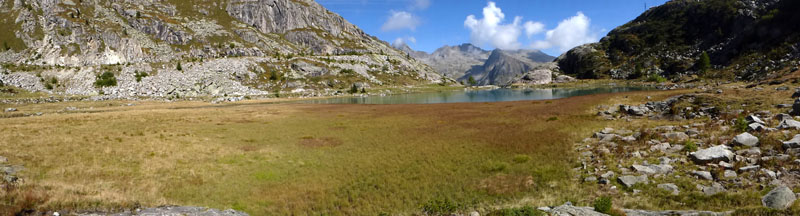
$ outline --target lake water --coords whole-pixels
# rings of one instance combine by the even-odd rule
[[[536,89],[510,89],[474,90],[452,91],[400,94],[381,96],[351,97],[340,97],[321,99],[317,99],[298,101],[300,103],[323,104],[423,104],[446,103],[479,102],[520,101],[525,100],[542,100],[563,98],[586,95],[597,94],[635,91],[652,90],[655,88],[647,87],[615,86],[604,86],[600,87],[596,87]]]

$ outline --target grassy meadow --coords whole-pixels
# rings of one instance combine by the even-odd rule
[[[595,105],[651,95],[670,95],[676,92],[632,92],[628,93],[584,96],[560,100],[416,105],[340,105],[272,104],[267,101],[250,101],[217,105],[201,102],[75,102],[16,106],[0,104],[0,108],[14,107],[23,112],[44,112],[42,116],[18,117],[7,114],[0,121],[0,156],[8,157],[11,164],[24,164],[22,194],[3,193],[6,204],[31,206],[44,210],[117,210],[141,206],[186,205],[241,210],[253,215],[336,215],[419,214],[426,208],[446,207],[464,210],[485,210],[520,205],[558,205],[568,200],[589,206],[596,196],[591,185],[581,184],[573,168],[578,167],[573,144],[605,126],[607,122],[597,119],[593,112]],[[64,111],[67,106],[78,107],[73,111]]]

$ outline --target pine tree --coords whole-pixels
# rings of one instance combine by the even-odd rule
[[[477,83],[473,76],[469,76],[468,80],[468,84],[472,86],[476,85]]]
[[[180,62],[178,62],[176,68],[178,71],[182,71],[182,67]]]
[[[706,52],[703,52],[700,57],[698,64],[698,68],[701,74],[705,74],[711,67],[710,60],[710,58]]]

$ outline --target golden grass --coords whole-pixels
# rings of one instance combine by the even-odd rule
[[[9,157],[12,163],[25,165],[26,183],[45,191],[49,198],[40,208],[65,210],[107,210],[137,206],[190,205],[239,209],[254,215],[318,214],[343,215],[368,215],[383,212],[402,214],[419,213],[422,205],[430,200],[446,198],[462,204],[464,209],[486,209],[511,205],[556,205],[568,201],[590,204],[594,197],[593,186],[578,183],[572,169],[578,165],[572,145],[607,124],[593,115],[595,105],[612,102],[626,94],[632,97],[669,94],[664,92],[638,92],[575,97],[561,100],[417,105],[338,105],[272,104],[256,101],[219,105],[197,102],[162,103],[158,102],[137,102],[137,106],[123,106],[127,101],[101,102],[84,102],[18,106],[20,112],[39,111],[47,113],[38,117],[0,118],[0,155]],[[80,107],[80,111],[60,112],[66,106]],[[526,155],[530,160],[519,160]]]

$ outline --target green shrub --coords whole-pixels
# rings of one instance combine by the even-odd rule
[[[366,89],[364,88],[362,88],[361,91],[362,95],[363,94],[367,93]]]
[[[181,71],[182,71],[182,67],[180,62],[178,62],[176,68],[176,70]]]
[[[704,74],[711,68],[710,59],[707,53],[705,52],[704,51],[701,55],[699,60],[697,64],[698,64],[698,69],[701,74]]]
[[[477,84],[477,83],[473,76],[469,76],[468,80],[468,84],[471,86],[473,86]]]
[[[530,156],[526,155],[519,154],[521,155],[516,155],[513,159],[514,162],[517,163],[523,163],[528,162],[531,158]]]
[[[430,200],[422,206],[422,211],[430,215],[448,215],[453,213],[459,209],[459,205],[448,198],[441,198],[437,199]]]
[[[349,91],[348,92],[348,93],[353,94],[358,93],[359,91],[358,86],[357,88],[356,84],[352,84],[352,85]]]
[[[547,215],[546,213],[536,209],[530,206],[523,206],[525,207],[515,208],[503,209],[492,212],[487,215],[489,216],[543,216]]]
[[[604,196],[596,199],[593,206],[595,211],[602,213],[608,214],[611,213],[612,207],[612,201],[611,197],[609,197]]]
[[[140,82],[142,78],[149,76],[150,75],[144,72],[141,72],[135,71],[134,77],[135,75],[136,82]]]
[[[740,132],[746,132],[748,127],[748,122],[746,121],[744,117],[739,117],[735,120],[734,129],[735,129]]]
[[[684,150],[689,152],[693,152],[698,150],[698,147],[694,141],[688,140],[684,142]]]
[[[355,74],[355,71],[351,69],[342,69],[341,71],[340,69],[340,74],[349,75]]]
[[[501,172],[507,170],[509,166],[509,164],[504,162],[490,161],[489,161],[484,164],[484,170],[488,172]]]
[[[559,119],[556,117],[551,117],[547,119],[546,121],[550,122],[548,121],[555,121]]]
[[[115,75],[112,73],[107,71],[102,74],[98,76],[95,82],[95,86],[100,87],[115,86],[117,85],[117,81]]]
[[[667,81],[667,79],[666,78],[662,76],[657,74],[649,75],[646,81],[649,82],[653,82],[662,83]]]

